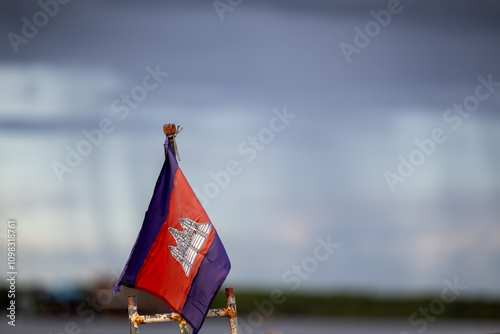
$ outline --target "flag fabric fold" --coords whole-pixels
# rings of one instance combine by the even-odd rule
[[[165,151],[165,160],[159,176],[141,228],[128,260],[120,277],[114,288],[115,294],[120,292],[121,285],[148,292],[164,301],[171,310],[181,314],[197,333],[203,324],[205,317],[214,298],[228,275],[230,268],[230,262],[224,247],[216,231],[202,206],[184,176],[170,148],[167,137],[164,145]]]

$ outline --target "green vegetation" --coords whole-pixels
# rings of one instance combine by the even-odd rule
[[[266,305],[269,310],[272,302],[273,315],[292,315],[334,317],[407,317],[423,308],[432,309],[434,314],[439,313],[439,317],[459,319],[500,319],[500,299],[490,300],[465,298],[446,303],[439,298],[439,293],[436,298],[431,296],[423,297],[387,297],[381,298],[368,295],[346,294],[330,294],[322,296],[315,294],[288,294],[281,296],[279,303],[273,303],[270,292],[235,291],[238,312],[242,314],[249,313],[259,309],[257,305]],[[225,303],[225,293],[220,291],[211,307],[223,307]]]
[[[446,301],[442,300],[439,293],[422,296],[392,296],[378,297],[368,293],[329,293],[324,295],[291,293],[274,295],[271,291],[243,290],[236,288],[235,291],[238,313],[242,315],[259,312],[267,316],[349,317],[408,318],[413,314],[418,314],[418,318],[422,318],[422,309],[428,309],[430,314],[435,315],[441,318],[456,319],[500,320],[500,298],[475,298],[460,296],[455,299]],[[16,307],[20,314],[29,314],[39,316],[86,316],[127,316],[127,295],[136,294],[140,311],[145,314],[165,313],[169,311],[166,305],[160,300],[144,292],[133,289],[123,288],[123,292],[116,296],[112,296],[112,287],[105,284],[85,289],[62,291],[56,294],[39,289],[19,289],[15,295]],[[223,308],[226,303],[224,289],[216,296],[211,308]],[[4,287],[0,287],[0,306],[5,309],[9,305],[8,290]]]

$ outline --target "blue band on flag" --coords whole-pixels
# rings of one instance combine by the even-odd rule
[[[207,291],[219,291],[229,272],[231,266],[224,247],[216,231],[215,236],[211,246],[207,252],[200,266],[198,273],[194,279],[183,309],[181,313],[186,320],[188,320],[191,326],[196,329],[201,328],[209,308],[213,301],[216,295],[210,296],[205,295]]]

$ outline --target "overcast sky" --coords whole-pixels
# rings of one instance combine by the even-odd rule
[[[454,279],[467,286],[467,292],[500,295],[500,51],[500,7],[497,1],[311,1],[244,1],[232,8],[210,2],[191,2],[75,1],[44,9],[36,2],[2,1],[0,8],[0,221],[18,220],[19,284],[39,283],[48,286],[91,280],[102,273],[121,272],[138,233],[163,161],[163,124],[174,122],[184,127],[177,140],[181,158],[179,166],[198,193],[233,262],[226,285],[314,289],[345,289],[381,292],[439,290]],[[336,246],[328,254],[315,251],[328,240]],[[67,152],[74,151],[88,154],[78,159]],[[1,231],[4,253],[7,224]]]

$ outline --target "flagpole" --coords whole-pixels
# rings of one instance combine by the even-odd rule
[[[169,141],[169,145],[174,155],[177,159],[180,162],[180,158],[175,140],[175,138],[179,132],[184,128],[180,125],[176,127],[175,123],[170,123],[168,124],[164,124],[163,126],[163,130]]]

